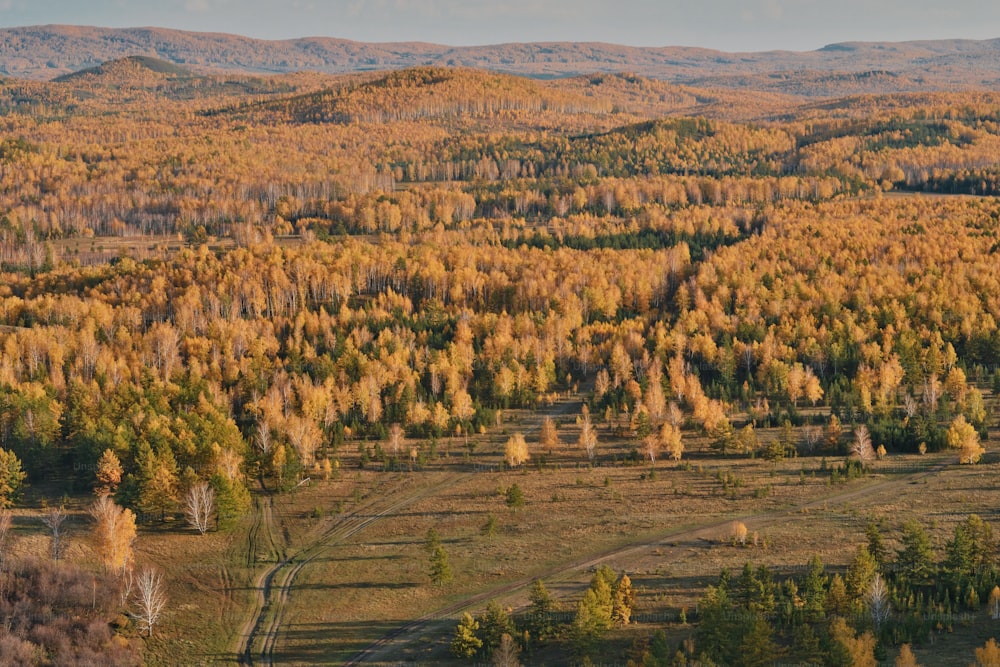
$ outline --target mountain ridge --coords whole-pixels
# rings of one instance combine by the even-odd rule
[[[193,32],[157,27],[117,28],[59,25],[0,28],[0,75],[46,81],[127,57],[152,57],[200,73],[274,74],[299,71],[342,73],[427,66],[469,67],[543,78],[562,77],[591,73],[631,72],[671,82],[731,87],[734,80],[757,77],[764,85],[768,75],[781,73],[800,78],[835,73],[847,74],[880,71],[901,75],[899,90],[915,91],[966,88],[997,88],[1000,77],[1000,39],[887,42],[846,42],[829,44],[813,51],[724,52],[694,46],[635,47],[601,42],[552,42],[506,43],[477,46],[452,46],[421,42],[369,43],[334,37],[312,36],[282,40],[265,40],[219,32]],[[804,81],[801,94],[814,95],[814,82]]]

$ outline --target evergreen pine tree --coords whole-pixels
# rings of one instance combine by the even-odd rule
[[[446,552],[443,547],[439,545],[435,549],[431,557],[429,577],[434,585],[444,585],[452,582],[453,576]]]

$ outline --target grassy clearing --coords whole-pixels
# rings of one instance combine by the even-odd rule
[[[864,478],[835,484],[829,470],[840,460],[811,457],[778,461],[718,457],[703,439],[689,439],[685,461],[627,462],[633,442],[614,438],[603,428],[598,457],[593,464],[571,443],[541,453],[534,444],[532,462],[518,470],[502,469],[503,444],[512,432],[524,432],[533,443],[543,413],[510,411],[501,426],[468,442],[462,437],[437,442],[437,455],[420,470],[386,471],[360,467],[354,443],[341,448],[341,469],[331,481],[315,481],[290,493],[270,497],[272,524],[264,526],[254,511],[233,531],[200,536],[179,522],[141,527],[136,562],[155,564],[165,572],[171,604],[153,638],[147,642],[148,664],[174,664],[181,654],[187,664],[233,663],[240,632],[253,608],[258,576],[285,555],[312,555],[293,583],[275,645],[276,664],[334,664],[342,662],[395,628],[437,609],[450,609],[443,617],[396,641],[377,654],[378,660],[450,661],[447,646],[460,607],[479,611],[493,595],[514,609],[526,603],[525,583],[540,576],[570,615],[598,557],[615,569],[629,571],[639,598],[636,615],[646,621],[616,633],[605,657],[618,661],[629,644],[663,626],[678,643],[694,631],[677,620],[682,609],[692,610],[706,585],[714,581],[723,567],[738,571],[746,561],[772,566],[779,574],[798,573],[815,553],[833,570],[846,567],[870,518],[882,518],[890,548],[904,520],[920,518],[941,551],[955,524],[972,512],[995,523],[1000,494],[994,482],[1000,463],[995,455],[976,466],[941,465],[954,461],[953,454],[889,457]],[[973,648],[991,635],[992,623],[981,613],[943,627],[939,638],[958,659],[950,663],[938,659],[938,647],[919,647],[918,655],[936,664],[966,664]],[[456,578],[447,587],[430,584],[424,539],[430,527],[438,532]],[[92,563],[85,511],[87,498],[73,499],[68,559]],[[30,510],[21,510],[16,526],[19,555],[45,555],[49,542]],[[575,442],[574,400],[566,399],[550,408],[564,423],[559,434],[566,444]],[[743,519],[757,545],[734,546],[730,537],[730,521]],[[514,483],[524,491],[525,507],[508,508],[503,492]],[[549,664],[565,657],[554,647],[527,658],[528,664]],[[494,536],[481,532],[490,515],[497,521]],[[765,443],[779,431],[761,429],[758,434]]]
[[[846,563],[866,522],[858,512],[854,518],[839,506],[817,506],[793,514],[798,529],[786,534],[787,510],[823,497],[873,485],[893,477],[928,469],[938,460],[932,457],[900,457],[877,465],[883,472],[844,484],[832,484],[820,458],[790,459],[775,463],[760,460],[708,458],[703,450],[707,443],[695,443],[691,462],[624,465],[620,460],[632,444],[613,440],[606,445],[602,466],[589,466],[571,446],[556,449],[545,466],[528,466],[518,471],[498,471],[500,437],[486,438],[473,457],[435,461],[433,470],[396,474],[433,482],[454,467],[464,472],[463,478],[387,517],[331,550],[304,568],[293,591],[287,614],[288,623],[278,640],[276,658],[283,663],[314,663],[318,645],[333,664],[349,657],[391,629],[427,613],[495,589],[514,608],[526,600],[518,583],[545,575],[552,591],[567,601],[576,597],[589,579],[587,568],[564,571],[565,565],[632,544],[649,542],[648,548],[608,559],[613,568],[629,570],[643,594],[657,601],[647,610],[651,614],[676,613],[682,607],[692,608],[705,585],[713,581],[722,567],[738,568],[748,559],[800,568],[814,552],[833,564]],[[451,620],[425,627],[417,638],[397,643],[379,659],[448,660],[446,648],[456,613]],[[423,543],[431,526],[439,533],[456,576],[448,587],[433,587],[428,576],[429,558]],[[736,548],[729,544],[729,519],[751,515],[766,517],[747,524],[758,533],[757,547]],[[327,501],[321,484],[296,498],[302,515],[310,506],[337,506],[337,492]],[[515,482],[523,489],[527,504],[516,512],[506,506],[503,491]],[[704,534],[677,540],[660,536],[718,523]],[[481,533],[490,515],[496,518],[498,530],[492,538]],[[817,538],[802,540],[803,529]]]

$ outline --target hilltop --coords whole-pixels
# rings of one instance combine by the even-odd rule
[[[710,87],[745,88],[808,96],[876,92],[912,92],[995,87],[1000,78],[1000,40],[951,40],[899,42],[853,42],[834,44],[809,52],[776,51],[751,53],[731,53],[690,47],[634,47],[601,43],[544,42],[460,47],[423,43],[364,43],[327,37],[269,41],[228,34],[189,32],[158,28],[117,29],[69,26],[38,26],[0,29],[0,74],[45,81],[130,56],[154,58],[197,73],[282,73],[311,70],[330,74],[429,66],[478,68],[543,78],[626,71],[670,82]]]
[[[173,63],[147,56],[129,56],[124,58],[107,61],[95,67],[85,69],[58,77],[53,81],[62,82],[70,82],[83,79],[90,80],[149,78],[183,77],[187,78],[195,75],[190,71]]]

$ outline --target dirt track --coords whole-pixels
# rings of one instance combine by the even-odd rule
[[[344,516],[323,535],[291,556],[286,556],[282,552],[274,565],[259,575],[254,584],[258,594],[255,608],[242,628],[236,654],[240,665],[273,665],[275,648],[296,579],[304,567],[331,547],[343,542],[381,519],[388,517],[417,502],[467,480],[474,472],[455,472],[397,496],[380,495],[369,503]],[[278,553],[273,538],[272,500],[269,495],[256,504],[254,521],[250,529],[248,551],[248,568],[253,566],[262,531],[270,542],[272,555]],[[544,413],[553,416],[565,415],[579,405],[575,399],[563,401]],[[528,435],[539,427],[524,431]]]

